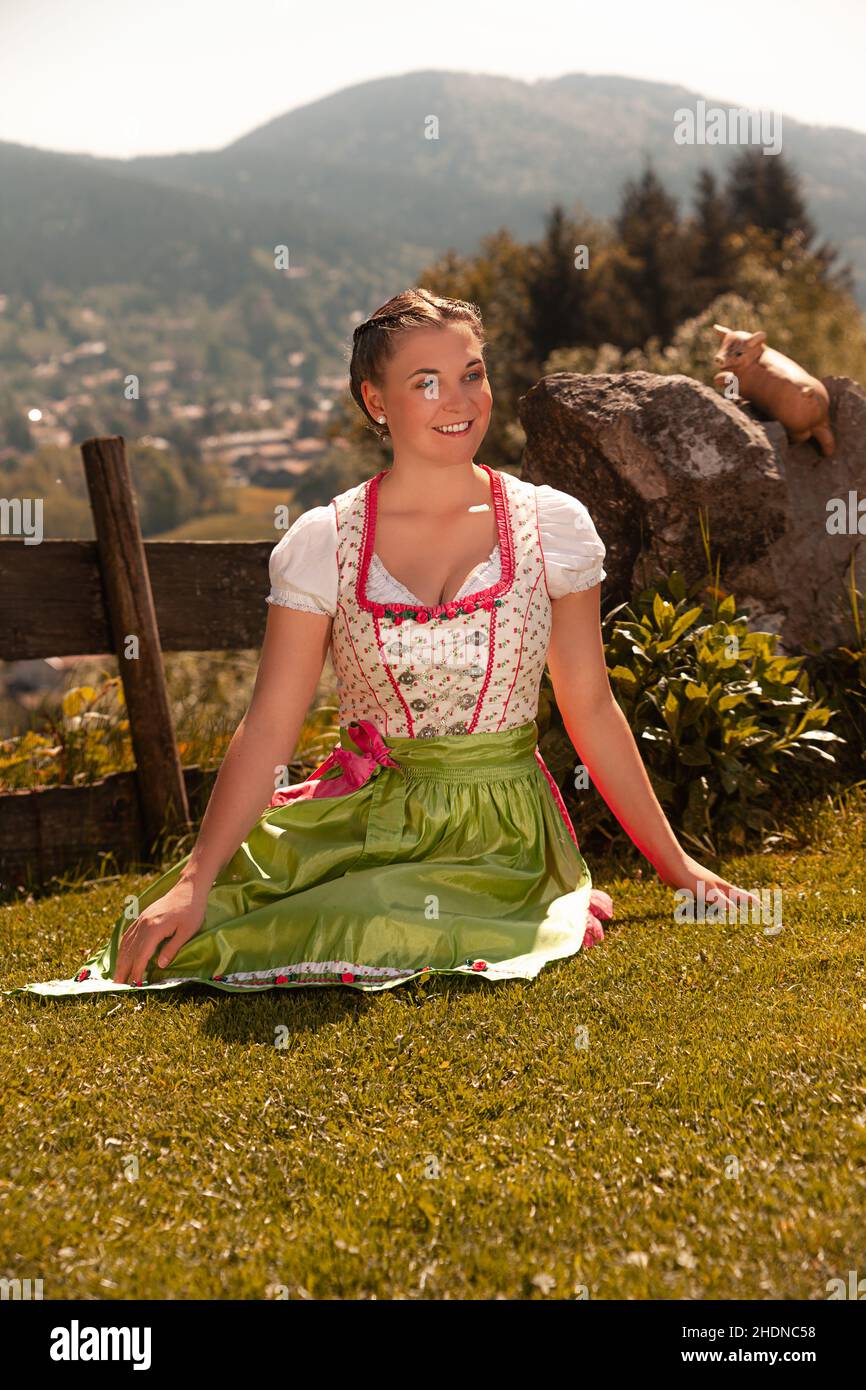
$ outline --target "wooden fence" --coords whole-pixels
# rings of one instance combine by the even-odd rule
[[[162,836],[191,830],[190,804],[199,806],[215,775],[196,767],[181,768],[162,661],[163,651],[214,651],[259,648],[266,624],[267,561],[274,542],[143,541],[123,436],[89,439],[80,445],[97,540],[93,541],[0,539],[0,660],[114,652],[123,683],[136,771],[109,775],[92,784],[0,791],[0,888],[41,883],[59,873],[93,869],[101,853],[110,853],[119,865],[147,861]]]

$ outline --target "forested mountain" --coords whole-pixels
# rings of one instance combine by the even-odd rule
[[[449,246],[468,254],[484,234],[506,225],[517,238],[538,237],[550,203],[578,204],[597,217],[612,214],[624,179],[634,176],[648,156],[670,193],[685,200],[703,166],[722,176],[737,147],[675,144],[674,111],[695,105],[697,94],[682,87],[627,78],[575,74],[531,84],[503,77],[423,71],[358,84],[275,118],[221,150],[119,160],[47,153],[0,144],[0,291],[49,275],[68,285],[110,278],[138,281],[163,294],[178,282],[216,296],[232,292],[246,272],[253,250],[285,242],[300,259],[316,254],[332,267],[381,265],[392,272],[405,252],[419,264]],[[808,126],[784,117],[782,150],[797,172],[820,234],[832,240],[854,267],[859,297],[866,305],[866,135],[849,130]],[[430,116],[438,121],[438,139],[426,139]],[[724,96],[706,99],[724,106]]]

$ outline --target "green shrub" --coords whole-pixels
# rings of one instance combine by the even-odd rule
[[[844,741],[827,727],[835,713],[816,696],[802,667],[805,658],[779,655],[775,634],[750,631],[746,615],[738,611],[733,595],[722,596],[717,585],[702,579],[688,590],[683,576],[676,570],[606,616],[602,626],[611,688],[630,725],[657,797],[681,841],[702,852],[717,853],[722,839],[738,846],[775,828],[782,790],[807,789],[817,768],[835,763],[834,748]],[[547,674],[539,719],[545,727],[540,750],[558,781],[576,758],[555,708],[555,699]],[[611,835],[617,823],[597,797],[590,806],[566,784],[563,788],[580,835],[597,828]]]

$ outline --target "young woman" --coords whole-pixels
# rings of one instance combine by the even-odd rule
[[[598,602],[605,549],[583,504],[564,492],[530,484],[475,462],[493,409],[476,306],[412,290],[393,298],[355,330],[350,376],[353,397],[378,433],[393,441],[392,467],[299,517],[271,552],[268,626],[251,704],[231,740],[192,852],[150,884],[74,978],[22,987],[52,995],[203,984],[236,991],[330,983],[377,991],[429,972],[533,978],[544,964],[600,940],[613,907],[608,894],[594,890],[566,809],[537,749],[536,701],[546,660],[566,728],[588,776],[664,883],[720,902],[757,901],[685,854],[654,795],[629,727],[608,686]],[[305,783],[275,789],[293,751],[330,647],[338,679],[341,742]]]

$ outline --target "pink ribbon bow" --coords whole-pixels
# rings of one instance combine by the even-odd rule
[[[394,760],[375,725],[369,720],[363,719],[348,727],[351,736],[362,752],[337,746],[307,780],[294,786],[277,790],[269,803],[270,807],[280,806],[291,801],[343,795],[355,791],[369,779],[378,765],[398,768],[399,764]],[[321,780],[326,772],[335,767],[342,768],[342,776]]]

